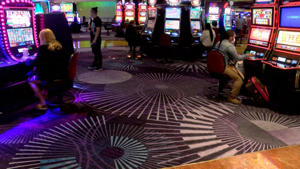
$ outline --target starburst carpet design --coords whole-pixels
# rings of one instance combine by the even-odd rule
[[[219,100],[214,99],[218,83],[207,74],[205,63],[199,61],[193,62],[174,61],[173,63],[165,64],[158,63],[153,58],[143,58],[139,60],[127,58],[128,50],[125,46],[111,46],[107,45],[103,50],[104,61],[103,65],[104,71],[96,72],[88,71],[87,67],[92,61],[91,54],[86,47],[80,50],[77,76],[74,84],[74,88],[64,100],[67,104],[60,107],[51,108],[45,112],[38,112],[34,110],[21,110],[14,114],[12,120],[0,124],[0,168],[18,169],[25,168],[53,168],[112,169],[159,168],[232,156],[240,154],[264,150],[300,143],[300,115],[287,115],[282,112],[276,112],[266,107],[257,107],[253,105],[244,105],[238,106]],[[106,43],[110,43],[109,36],[105,36]]]

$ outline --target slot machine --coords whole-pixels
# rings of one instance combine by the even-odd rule
[[[77,21],[80,21],[79,17],[75,14],[73,8],[73,4],[71,3],[61,3],[60,6],[61,13],[62,12],[64,13],[66,18],[69,25],[74,22],[74,18],[77,17]]]
[[[267,84],[271,87],[273,96],[276,98],[280,98],[284,101],[293,101],[292,95],[294,94],[300,97],[300,16],[300,1],[296,2],[291,2],[283,3],[283,5],[279,6],[278,29],[276,33],[276,40],[274,43],[273,50],[269,57],[262,62],[265,64],[265,71],[264,71]]]
[[[171,43],[179,43],[180,32],[181,14],[181,7],[179,6],[181,2],[181,0],[167,0],[167,5],[169,6],[165,8],[165,20],[164,29],[165,33],[170,35],[171,37]]]
[[[135,19],[135,4],[132,2],[129,2],[125,3],[125,22],[127,22],[134,21]]]
[[[0,8],[1,30],[1,38],[0,42],[1,44],[2,56],[0,56],[0,67],[10,66],[11,65],[26,61],[28,59],[34,59],[37,51],[38,45],[38,39],[36,31],[36,27],[34,9],[34,4],[29,0],[19,1],[2,1]]]
[[[143,3],[139,3],[138,6],[138,24],[143,25],[146,23],[147,15],[147,4],[142,2]]]
[[[273,0],[256,0],[254,5],[251,8],[251,21],[250,32],[248,38],[248,44],[246,48],[245,53],[250,53],[254,56],[249,58],[244,61],[245,74],[247,78],[251,76],[256,76],[261,78],[263,70],[262,63],[261,61],[267,58],[271,51],[274,40],[274,36],[276,27],[276,22],[278,2]]]
[[[224,11],[223,22],[225,31],[230,30],[232,30],[233,24],[232,19],[233,21],[232,13],[232,9],[231,7],[227,7],[227,9],[226,7]]]
[[[120,1],[116,3],[115,16],[116,14],[115,21],[116,23],[120,25],[122,23],[123,19],[123,9],[122,2]]]
[[[156,6],[155,8],[156,0],[149,0],[148,3],[149,7],[148,8],[147,20],[146,22],[145,33],[148,35],[152,35],[153,31],[154,31],[157,15],[157,10]]]
[[[47,0],[33,0],[35,7],[35,14],[45,14],[49,13],[51,9],[50,8],[50,2]]]
[[[212,24],[213,21],[215,21],[219,24],[217,24],[219,27],[220,12],[220,8],[217,3],[209,3],[209,7],[208,11],[207,22],[208,23]]]
[[[190,20],[191,30],[194,42],[194,44],[199,44],[200,42],[200,37],[202,34],[202,29],[201,14],[202,10],[200,6],[201,4],[200,0],[193,0],[191,1],[192,7],[190,9]]]

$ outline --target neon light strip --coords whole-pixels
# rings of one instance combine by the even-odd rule
[[[8,8],[26,9],[30,9],[32,13],[32,20],[33,34],[36,47],[38,48],[38,42],[36,28],[36,22],[34,12],[34,5],[32,1],[30,0],[6,0],[4,3],[4,0],[1,4],[0,9],[0,14],[1,28],[2,34],[1,39],[2,39],[1,43],[1,47],[6,57],[9,57],[16,61],[24,61],[21,59],[19,59],[14,56],[11,51],[11,49],[9,45],[9,42],[6,29],[5,21],[5,17],[4,10]],[[29,7],[22,7],[14,6],[12,5],[20,4],[20,2],[31,6]]]

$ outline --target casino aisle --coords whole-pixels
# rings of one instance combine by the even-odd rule
[[[64,108],[52,108],[44,112],[39,112],[29,107],[19,110],[9,122],[0,124],[0,168],[88,168],[92,169],[99,168],[160,168],[215,159],[287,146],[296,144],[300,144],[300,115],[290,115],[273,111],[267,108],[255,106],[246,97],[242,97],[247,104],[236,106],[225,101],[216,99],[217,82],[208,75],[205,64],[199,61],[194,62],[176,61],[166,64],[161,64],[150,58],[143,58],[139,60],[127,58],[128,48],[124,40],[103,34],[103,40],[102,51],[104,59],[103,71],[88,71],[87,66],[92,62],[92,55],[89,47],[88,34],[79,34],[74,37],[74,45],[79,52],[78,71],[74,87],[64,99],[67,104]]]

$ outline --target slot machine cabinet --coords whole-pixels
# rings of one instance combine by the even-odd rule
[[[125,4],[125,12],[124,10],[125,14],[125,22],[135,21],[135,4],[132,2],[128,2],[126,3]]]
[[[180,32],[181,15],[181,11],[182,11],[180,6],[181,0],[167,0],[167,5],[169,6],[165,8],[165,19],[164,30],[165,34],[167,34],[171,36],[171,43],[174,44],[179,44]]]
[[[251,8],[251,23],[250,30],[248,38],[248,44],[246,48],[245,53],[249,53],[253,54],[253,57],[247,58],[244,62],[244,66],[245,70],[246,78],[248,78],[252,76],[256,76],[262,79],[263,77],[263,72],[262,61],[266,59],[270,54],[275,39],[275,31],[277,23],[277,14],[278,2],[273,0],[256,0],[254,5]]]
[[[232,15],[232,10],[234,10],[230,7],[226,7],[224,11],[223,20],[224,27],[225,31],[230,30],[232,30],[233,25],[232,20],[233,20]]]
[[[193,45],[200,44],[200,38],[202,34],[202,29],[201,14],[202,10],[200,6],[201,5],[201,1],[199,0],[192,0],[191,3],[192,7],[190,9],[190,19],[191,31],[193,38]]]
[[[276,40],[274,43],[273,50],[270,56],[262,62],[265,64],[265,76],[268,83],[271,87],[277,88],[281,96],[284,95],[283,91],[298,91],[297,94],[300,95],[300,17],[300,2],[291,2],[280,6],[279,9],[279,13],[278,22],[279,20],[278,30],[276,34]]]
[[[145,33],[149,36],[151,36],[154,30],[156,22],[157,14],[157,8],[155,7],[156,3],[156,0],[149,0],[148,3],[148,8],[147,13],[148,11],[147,17],[145,29]],[[146,38],[149,40],[150,40],[150,37]]]
[[[5,1],[1,1],[0,11],[1,29],[1,40],[0,44],[3,56],[3,62],[2,66],[9,66],[9,64],[13,64],[26,61],[28,59],[33,59],[35,58],[38,46],[38,39],[36,31],[36,24],[34,10],[34,5],[32,1],[28,0],[13,1],[7,0]]]
[[[138,22],[140,25],[144,25],[146,23],[147,15],[147,8],[148,8],[146,3],[139,3],[138,6]]]
[[[116,2],[116,7],[115,11],[116,17],[115,18],[115,22],[119,25],[122,23],[123,19],[123,7],[121,1],[120,0],[117,4]]]

